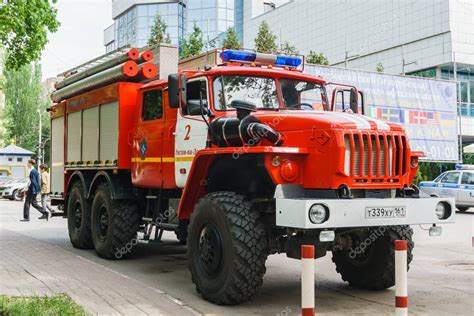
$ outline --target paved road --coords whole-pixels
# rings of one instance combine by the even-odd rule
[[[254,301],[234,307],[217,306],[202,300],[196,292],[190,278],[190,274],[186,266],[185,246],[178,246],[173,234],[165,234],[162,243],[135,246],[133,255],[127,259],[119,261],[107,261],[96,256],[94,252],[74,249],[69,243],[65,219],[54,218],[48,222],[35,220],[29,223],[18,223],[21,216],[21,203],[0,200],[0,228],[10,230],[60,248],[102,266],[159,291],[163,291],[197,311],[204,314],[226,315],[247,315],[251,314],[274,315],[298,315],[300,299],[300,262],[282,255],[269,256],[264,284],[258,296]],[[408,273],[410,312],[415,315],[474,315],[474,254],[472,246],[474,231],[474,215],[459,213],[456,224],[445,226],[441,237],[428,237],[428,232],[414,226],[415,240],[414,260]],[[351,288],[340,279],[329,256],[316,260],[316,311],[321,315],[393,315],[394,288],[378,292],[363,291]]]

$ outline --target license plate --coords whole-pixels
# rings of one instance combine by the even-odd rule
[[[406,217],[406,208],[403,206],[399,206],[395,207],[366,207],[365,212],[365,218],[369,219],[378,218],[402,218]]]

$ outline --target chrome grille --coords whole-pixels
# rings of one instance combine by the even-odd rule
[[[400,176],[406,173],[407,167],[407,160],[406,156],[407,152],[407,144],[406,137],[402,135],[380,135],[360,133],[354,133],[352,134],[346,134],[344,138],[345,148],[345,156],[344,169],[346,174],[351,176],[363,178],[382,178]]]

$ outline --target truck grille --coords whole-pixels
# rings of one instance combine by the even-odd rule
[[[381,135],[358,132],[344,135],[345,147],[345,163],[344,168],[345,174],[351,176],[359,178],[372,178],[373,181],[378,182],[384,181],[387,178],[400,176],[406,173],[407,169],[407,156],[408,150],[406,137],[402,135],[385,134]]]

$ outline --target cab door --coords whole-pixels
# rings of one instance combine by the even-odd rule
[[[474,206],[474,172],[464,171],[462,174],[461,178],[460,189],[458,193],[457,201],[455,202],[459,205],[464,206]]]
[[[163,183],[162,161],[163,151],[163,132],[165,119],[163,108],[163,92],[162,88],[155,88],[143,91],[141,99],[139,97],[139,105],[141,102],[141,112],[136,132],[133,138],[132,173],[132,181],[134,185],[155,188],[161,188]]]
[[[186,104],[180,108],[177,119],[175,143],[175,177],[177,187],[184,188],[194,157],[198,151],[205,148],[208,137],[208,127],[206,123],[202,118],[199,105],[201,96],[205,108],[209,103],[208,81],[206,77],[199,77],[187,81],[186,86]]]

